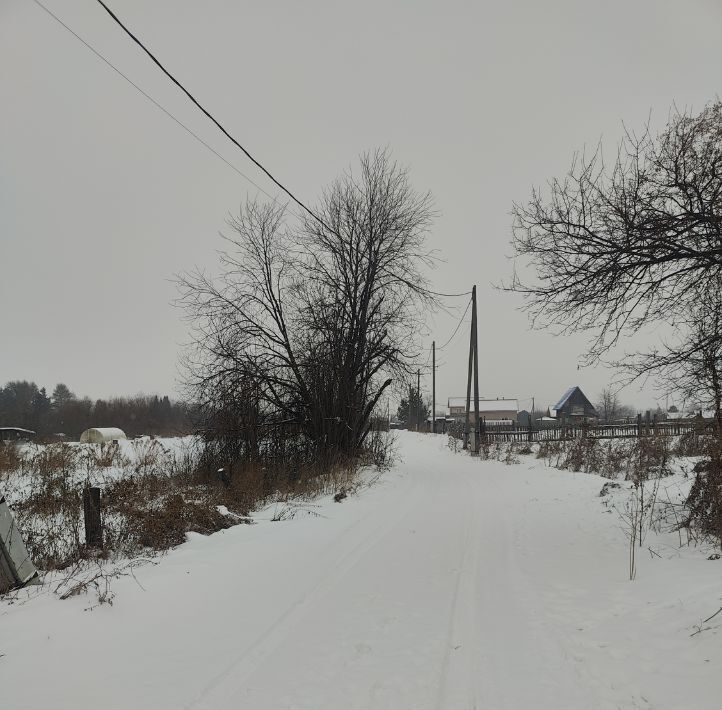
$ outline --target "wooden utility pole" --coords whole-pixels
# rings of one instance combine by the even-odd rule
[[[436,427],[435,423],[436,419],[435,414],[435,372],[436,368],[435,361],[435,340],[432,343],[432,433],[436,433]]]
[[[474,350],[473,333],[473,314],[472,317],[472,325],[470,332],[469,358],[466,397],[465,422],[463,448],[466,449],[469,447],[470,430],[470,413],[471,391],[471,387],[473,367]]]
[[[423,408],[421,400],[420,389],[420,368],[417,371],[417,408],[416,427],[417,433],[420,429],[420,416],[423,412]]]
[[[479,412],[479,393],[478,370],[478,346],[477,313],[476,288],[474,284],[472,291],[472,324],[474,351],[474,396],[475,418],[475,432],[473,453],[479,453],[481,426]]]
[[[467,385],[466,408],[466,415],[464,437],[464,449],[468,448],[471,429],[470,424],[471,397],[472,377],[474,386],[474,411],[475,415],[474,430],[474,441],[472,453],[478,453],[479,447],[480,431],[479,408],[478,367],[478,351],[477,318],[476,285],[472,289],[472,316],[470,334],[469,359]]]
[[[413,388],[409,383],[409,394],[407,412],[407,428],[410,432],[412,429],[412,424],[415,419],[415,414],[412,415]]]

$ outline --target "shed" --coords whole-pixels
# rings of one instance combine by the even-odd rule
[[[36,432],[28,429],[17,427],[0,427],[0,441],[11,441],[30,440],[35,436]]]
[[[112,427],[106,428],[91,428],[86,430],[80,435],[80,443],[103,443],[107,442],[127,439],[126,435],[121,429]]]
[[[578,386],[573,386],[567,390],[559,401],[552,409],[555,410],[556,417],[559,421],[564,422],[582,421],[589,418],[596,418],[598,415],[594,407]]]

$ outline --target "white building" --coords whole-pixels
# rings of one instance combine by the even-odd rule
[[[514,399],[479,399],[479,413],[480,419],[485,420],[489,423],[500,422],[504,423],[513,422],[517,422],[518,410],[518,400]],[[449,417],[459,421],[465,421],[466,413],[466,397],[453,397],[448,399]],[[474,400],[472,396],[470,404],[470,421],[474,422]]]

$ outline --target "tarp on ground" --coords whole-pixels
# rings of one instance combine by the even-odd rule
[[[37,576],[37,572],[32,562],[22,537],[4,497],[0,495],[0,593],[27,583]]]

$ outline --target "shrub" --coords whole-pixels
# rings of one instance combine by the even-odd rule
[[[714,437],[709,439],[707,443],[707,457],[702,466],[696,467],[695,478],[685,504],[688,514],[681,526],[698,531],[704,536],[717,539],[722,544],[722,439]]]
[[[21,458],[19,448],[14,444],[10,442],[0,442],[0,481],[4,475],[15,471],[19,469],[21,465]]]

